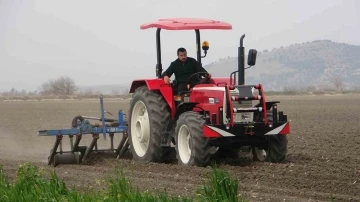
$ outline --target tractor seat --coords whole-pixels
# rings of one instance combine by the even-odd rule
[[[171,85],[173,92],[174,97],[175,95],[179,95],[183,96],[189,94],[188,90],[187,92],[183,92],[180,94],[181,93],[176,91],[178,91],[178,84],[176,80],[173,80],[171,84]]]

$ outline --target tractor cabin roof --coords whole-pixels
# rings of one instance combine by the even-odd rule
[[[205,29],[211,29],[226,30],[230,30],[232,29],[232,25],[228,23],[224,22],[206,19],[192,18],[172,18],[168,19],[160,19],[156,22],[144,24],[140,26],[141,29],[156,28],[158,28],[168,30],[186,30]]]

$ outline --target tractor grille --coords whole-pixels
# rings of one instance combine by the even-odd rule
[[[253,120],[253,112],[243,112],[239,113],[234,113],[234,122],[237,123],[245,123],[252,122]],[[248,101],[241,101],[241,103],[238,103],[238,101],[232,101],[233,108],[249,108],[254,106],[254,101],[250,100],[246,100]],[[235,90],[230,90],[230,95],[233,96],[238,96],[239,94],[239,92],[237,88],[233,89]],[[251,88],[248,89],[251,91]]]

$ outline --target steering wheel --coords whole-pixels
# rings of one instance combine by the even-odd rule
[[[198,72],[193,74],[192,74],[189,79],[189,83],[193,85],[202,84],[209,83],[210,78],[208,77],[208,73],[206,72]],[[196,76],[197,81],[198,80],[197,82],[193,82],[192,79],[193,76]],[[201,78],[201,76],[205,77],[206,78]]]

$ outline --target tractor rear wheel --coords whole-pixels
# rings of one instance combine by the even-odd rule
[[[164,162],[164,156],[167,152],[166,149],[160,146],[162,135],[166,128],[166,124],[170,115],[167,103],[161,95],[153,91],[148,90],[147,86],[144,86],[137,88],[130,102],[129,117],[129,137],[130,149],[134,160],[138,161],[153,162]]]
[[[201,115],[195,112],[189,111],[180,115],[176,125],[175,131],[176,137],[176,156],[178,160],[179,164],[190,166],[196,166],[203,167],[208,165],[210,161],[211,153],[211,148],[209,143],[209,139],[203,135],[203,126],[205,123],[205,121]]]

